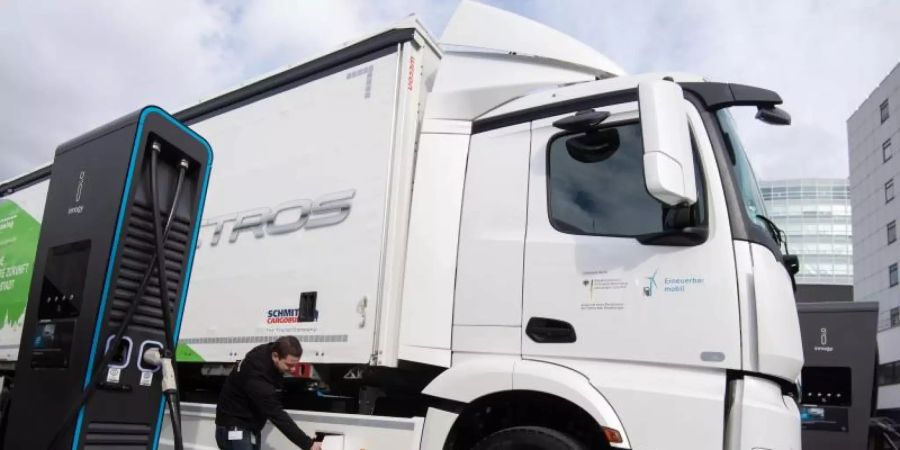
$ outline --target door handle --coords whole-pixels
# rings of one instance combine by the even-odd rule
[[[532,317],[529,321],[526,327],[526,335],[535,342],[540,343],[572,343],[576,341],[576,333],[573,326],[567,322],[550,318]]]

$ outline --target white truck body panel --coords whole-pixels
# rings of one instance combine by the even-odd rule
[[[723,398],[726,388],[726,376],[722,371],[618,362],[551,360],[554,364],[565,364],[589,378],[591,383],[612,405],[626,432],[633,449],[708,449],[721,448],[724,430],[723,417],[724,405]]]
[[[591,47],[559,31],[527,18],[469,0],[464,0],[459,5],[441,36],[441,43],[446,46],[459,46],[508,52],[558,61],[570,65],[576,65],[595,71],[597,75],[603,77],[624,75],[625,71],[620,66]],[[499,23],[502,23],[502,33],[496,32]]]
[[[320,433],[337,437],[328,440],[334,450],[419,450],[424,427],[424,419],[420,417],[402,418],[296,411],[288,411],[289,416],[310,436]],[[215,405],[191,403],[182,403],[182,420],[184,449],[189,450],[214,450],[218,448],[215,441]],[[282,449],[297,448],[269,423],[262,431],[263,449]],[[168,413],[165,415],[159,445],[159,449],[174,449]]]
[[[0,198],[0,361],[16,361],[21,338],[25,310],[31,285],[31,277],[41,222],[49,184],[49,180],[45,180]]]
[[[474,135],[471,140],[465,184],[464,211],[461,223],[454,317],[454,326],[498,326],[512,328],[512,332],[520,332],[522,320],[522,275],[528,190],[529,159],[527,150],[531,137],[530,124],[521,124]]]
[[[415,173],[439,173],[443,176],[417,177],[412,203],[405,283],[403,295],[404,301],[400,331],[400,357],[446,367],[450,366],[450,353],[453,299],[459,232],[459,219],[462,206],[464,177],[469,136],[452,134],[421,134]]]
[[[466,0],[461,2],[445,29],[443,42],[446,46],[437,78],[430,94],[426,117],[438,119],[471,120],[496,108],[513,99],[541,90],[567,84],[608,78],[625,73],[620,67],[601,54],[571,37],[536,22],[499,9]],[[498,24],[502,24],[502,32],[498,32]]]
[[[787,380],[796,380],[800,375],[804,360],[799,326],[793,325],[799,323],[798,314],[793,298],[791,281],[786,271],[780,269],[772,253],[758,244],[751,244],[751,253],[754,263],[754,287],[757,327],[757,344],[759,371],[775,375]]]
[[[193,276],[180,340],[182,360],[230,362],[240,358],[252,347],[285,334],[296,335],[305,345],[304,359],[313,363],[368,363],[386,354],[388,364],[396,364],[397,333],[400,310],[400,294],[409,210],[421,76],[414,77],[426,47],[406,43],[389,53],[192,124],[216,149],[216,165],[210,184]],[[302,323],[296,319],[303,292],[316,292],[315,312]]]
[[[734,241],[734,248],[736,267],[736,273],[739,295],[742,300],[740,305],[741,327],[742,332],[741,336],[742,353],[742,366],[744,371],[758,371],[759,363],[757,348],[757,339],[756,298],[754,290],[753,259],[751,253],[751,244],[745,241]]]
[[[799,409],[794,400],[789,397],[783,396],[780,387],[771,381],[753,377],[746,377],[741,383],[734,409],[741,412],[737,418],[739,426],[733,430],[736,435],[729,437],[727,450],[749,450],[768,449],[801,450],[801,431]]]
[[[429,408],[425,420],[425,426],[421,443],[420,450],[440,450],[444,449],[449,433],[454,423],[458,419],[458,414],[453,413],[435,408]]]

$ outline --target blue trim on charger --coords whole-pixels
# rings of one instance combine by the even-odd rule
[[[125,210],[133,176],[136,158],[141,140],[144,123],[150,113],[157,113],[200,142],[206,148],[208,155],[206,171],[202,189],[200,207],[196,216],[194,233],[185,280],[189,280],[196,244],[203,207],[205,200],[212,160],[212,150],[207,141],[195,132],[177,121],[160,108],[151,105],[143,110],[139,118],[122,201],[117,219],[117,224],[112,246],[110,252],[110,256],[95,327],[85,380],[82,388],[86,389],[93,374],[93,367],[102,324],[101,319],[108,297],[117,246],[122,229]],[[84,418],[84,405],[79,412],[73,439],[72,450],[77,450]],[[188,282],[185,281],[180,301],[179,313],[176,325],[174,339],[176,343],[179,334]],[[162,415],[164,410],[165,400],[161,395],[161,402],[157,419],[153,450],[157,449],[161,427]]]
[[[157,417],[156,425],[154,433],[153,445],[152,450],[157,450],[161,433],[163,416],[165,409],[165,405],[166,401],[165,396],[161,396],[159,409]]]

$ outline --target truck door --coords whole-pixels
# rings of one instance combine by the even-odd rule
[[[527,229],[524,268],[522,352],[525,358],[552,360],[565,359],[623,361],[685,366],[739,368],[741,360],[739,313],[733,251],[724,197],[711,146],[695,109],[690,112],[697,170],[698,202],[690,211],[667,210],[647,192],[644,184],[641,131],[636,102],[597,108],[613,114],[601,124],[601,136],[564,132],[551,124],[571,113],[532,122],[532,130]],[[689,214],[691,227],[706,228],[707,237],[693,241],[670,236],[654,242],[651,238],[671,229],[673,223],[684,223],[684,214]]]

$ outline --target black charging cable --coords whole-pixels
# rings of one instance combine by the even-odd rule
[[[154,223],[157,259],[156,257],[158,279],[160,287],[160,295],[163,307],[163,317],[165,332],[165,346],[162,352],[161,366],[162,374],[162,390],[169,405],[170,417],[172,424],[174,445],[176,450],[183,450],[183,443],[181,425],[180,405],[178,401],[177,380],[172,360],[175,347],[172,314],[168,288],[168,275],[165,268],[166,262],[164,234],[160,220],[160,205],[157,175],[158,169],[158,159],[162,149],[158,142],[153,142],[152,146],[150,180],[151,186],[151,199]],[[187,168],[187,162],[183,159],[180,164],[180,179]]]
[[[48,450],[52,450],[79,412],[95,393],[103,372],[121,343],[134,316],[142,301],[157,262],[159,245],[156,252],[152,253],[147,269],[127,311],[108,348],[97,366],[92,378],[87,385],[75,407],[69,412],[48,446]],[[166,221],[163,233],[163,240],[167,239],[179,201],[187,166],[186,161],[182,161],[172,201],[172,206]],[[170,340],[171,333],[168,322],[165,322],[165,315],[168,310],[167,303],[161,303],[167,335]],[[151,192],[151,201],[156,205],[157,192]],[[155,166],[156,150],[151,154],[151,165]],[[154,227],[158,230],[157,222],[160,214],[156,213]],[[151,170],[151,181],[155,180],[155,170]],[[160,292],[164,290],[160,283]]]

